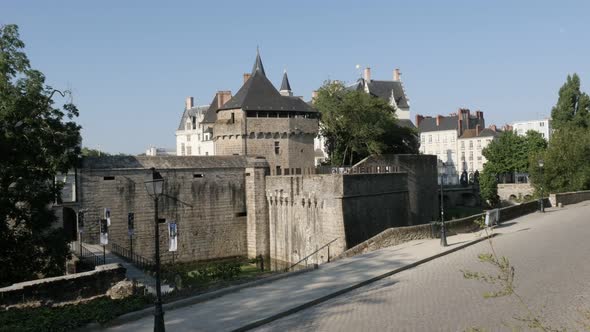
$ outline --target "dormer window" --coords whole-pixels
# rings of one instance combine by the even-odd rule
[[[189,121],[187,121],[185,128],[185,130],[190,130],[191,128],[191,122]]]

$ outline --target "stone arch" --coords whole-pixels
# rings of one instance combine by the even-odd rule
[[[508,201],[516,201],[517,197],[516,195],[512,194],[511,194],[508,199],[510,200]]]

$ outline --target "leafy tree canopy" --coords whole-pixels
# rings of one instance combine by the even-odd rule
[[[488,172],[496,174],[502,174],[518,172],[527,172],[529,167],[529,155],[534,154],[545,149],[547,145],[547,143],[540,133],[533,131],[528,131],[525,136],[519,136],[515,131],[505,131],[500,134],[498,138],[492,141],[487,147],[483,149],[482,153],[487,159],[484,169]]]
[[[75,165],[80,153],[80,127],[72,119],[78,115],[77,107],[69,103],[60,108],[54,107],[52,97],[59,92],[46,85],[44,74],[31,68],[28,58],[23,51],[24,43],[20,40],[17,25],[5,25],[0,27],[0,156],[0,248],[0,287],[16,282],[35,278],[41,275],[49,276],[61,274],[65,267],[65,261],[68,255],[67,243],[62,230],[51,227],[56,218],[48,207],[58,197],[60,188],[54,184],[55,174],[66,171]]]
[[[581,81],[577,74],[568,75],[565,84],[560,88],[558,100],[551,113],[553,132],[547,150],[530,156],[530,161],[529,173],[533,184],[538,193],[560,192],[586,190],[590,189],[590,99],[588,95],[580,90]],[[544,165],[541,169],[538,165],[538,160],[544,160]]]
[[[95,149],[87,148],[85,147],[81,149],[81,152],[82,156],[87,157],[93,157],[106,156],[110,156],[111,154]]]
[[[566,127],[572,126],[586,128],[590,128],[590,97],[585,93],[580,90],[580,79],[575,72],[572,76],[568,75],[566,81],[559,91],[559,96],[557,104],[553,107],[551,112],[552,126],[556,131]]]
[[[318,90],[318,95],[314,101],[314,106],[321,112],[320,134],[326,138],[326,145],[332,165],[339,165],[352,164],[372,154],[401,153],[418,153],[419,143],[417,133],[411,128],[400,126],[397,122],[394,108],[384,100],[372,96],[361,91],[349,91],[339,82],[327,82]]]

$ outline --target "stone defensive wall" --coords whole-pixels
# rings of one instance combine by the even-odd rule
[[[109,230],[109,244],[115,244],[127,249],[133,248],[133,252],[150,260],[154,255],[154,200],[148,195],[144,183],[151,174],[150,168],[154,167],[165,178],[163,194],[160,198],[158,210],[161,256],[163,262],[176,261],[208,260],[226,257],[244,256],[248,255],[248,199],[254,199],[254,191],[249,198],[246,193],[246,182],[247,168],[253,173],[260,168],[263,172],[269,168],[265,159],[239,156],[178,157],[174,156],[156,157],[117,157],[85,158],[79,171],[79,201],[77,209],[84,211],[85,220],[82,241],[99,244],[99,222],[104,216],[104,208],[110,209],[111,223]],[[173,252],[168,251],[169,244],[168,225],[174,221],[178,228],[178,250]],[[128,232],[128,213],[134,213],[134,231],[132,243]],[[264,189],[260,193],[264,198]]]
[[[407,225],[408,215],[408,202],[407,173],[390,173],[388,174],[363,174],[345,175],[339,174],[288,176],[266,176],[266,187],[269,214],[270,256],[273,269],[281,269],[298,262],[312,254],[303,264],[317,264],[325,262],[349,248],[377,234],[387,228]]]
[[[551,202],[551,206],[560,206],[578,203],[583,201],[590,200],[590,191],[580,191],[576,192],[570,192],[554,194],[550,194],[549,201]]]
[[[49,301],[56,303],[79,300],[106,294],[109,289],[114,285],[125,278],[126,269],[120,264],[109,264],[105,265],[97,266],[95,270],[91,271],[56,277],[40,279],[26,282],[17,283],[7,287],[0,288],[0,306],[8,306],[17,304],[32,303],[43,303]]]
[[[440,232],[440,227],[439,223],[434,222],[428,224],[394,228],[390,228],[371,238],[347,250],[337,257],[336,259],[353,256],[383,248],[397,245],[414,240],[422,239],[439,238]],[[450,235],[476,231],[480,228],[474,221],[480,218],[485,217],[485,213],[482,213],[463,218],[445,222],[446,231]],[[507,207],[499,209],[499,223],[504,222],[539,210],[539,205],[538,200],[526,203]],[[548,204],[549,200],[545,198],[545,203]]]

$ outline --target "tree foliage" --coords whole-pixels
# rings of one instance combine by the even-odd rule
[[[580,90],[580,79],[575,72],[572,76],[568,75],[566,81],[559,91],[559,97],[557,103],[552,109],[551,113],[552,127],[556,130],[558,130],[572,126],[583,128],[588,128],[590,125],[590,97],[585,93]]]
[[[419,143],[417,133],[411,128],[400,126],[397,122],[394,108],[384,100],[372,96],[361,91],[349,91],[341,84],[337,82],[326,82],[319,90],[313,105],[321,112],[320,134],[326,138],[326,145],[332,165],[340,165],[351,164],[373,154],[400,153],[418,153]]]
[[[552,126],[554,131],[546,151],[531,156],[531,161],[543,159],[544,165],[542,169],[535,163],[531,162],[529,170],[533,184],[538,192],[542,190],[544,194],[551,192],[560,192],[584,190],[590,190],[590,99],[586,93],[580,91],[580,80],[577,74],[567,77],[566,81],[559,91],[559,98],[552,110]]]
[[[81,155],[84,157],[95,157],[106,156],[110,156],[111,154],[95,149],[87,148],[88,147],[83,147],[81,150]]]
[[[60,108],[53,107],[52,96],[59,91],[45,85],[45,78],[42,73],[31,68],[28,59],[23,51],[24,44],[19,38],[18,27],[14,25],[0,26],[0,156],[0,268],[0,286],[35,278],[41,275],[49,276],[61,274],[65,267],[65,261],[68,254],[67,243],[62,229],[53,227],[55,217],[49,206],[58,197],[60,188],[54,184],[55,175],[74,166],[79,156],[80,128],[72,119],[79,115],[75,105],[67,104]]]
[[[499,202],[497,191],[497,179],[496,174],[488,170],[487,171],[485,167],[481,174],[479,183],[480,187],[480,194],[481,198],[491,206],[496,206]]]
[[[530,163],[538,163],[530,156],[536,156],[547,148],[547,141],[543,138],[541,134],[535,131],[528,131],[525,136],[519,136],[515,131],[505,131],[500,134],[498,138],[492,141],[487,147],[483,149],[482,154],[486,157],[487,161],[484,166],[480,183],[480,193],[483,198],[492,205],[498,204],[497,191],[497,183],[499,178],[512,174],[516,172],[521,173],[527,172],[530,167]]]

